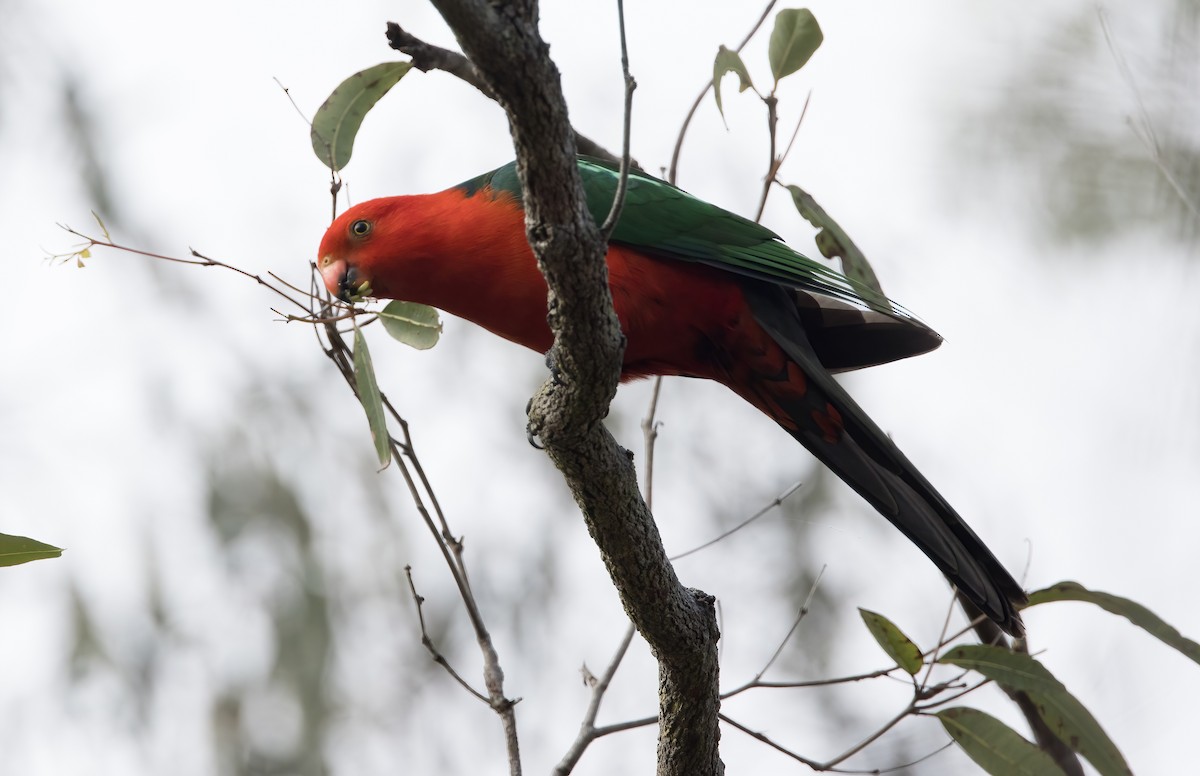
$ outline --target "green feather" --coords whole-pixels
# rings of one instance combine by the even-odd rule
[[[655,177],[631,170],[623,213],[611,236],[611,242],[635,247],[651,255],[678,260],[700,262],[740,274],[818,293],[924,326],[900,306],[862,284],[791,249],[770,229],[695,197]],[[599,224],[606,218],[617,189],[619,173],[615,166],[599,159],[579,157],[578,165],[590,211]],[[456,186],[471,196],[487,188],[512,193],[519,201],[522,193],[514,162]]]

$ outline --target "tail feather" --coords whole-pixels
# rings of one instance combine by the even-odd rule
[[[774,419],[890,521],[940,568],[955,586],[993,620],[1012,635],[1020,635],[1023,630],[1017,607],[1026,601],[1026,594],[980,539],[889,438],[833,378],[817,358],[793,304],[781,288],[751,280],[743,283],[743,291],[756,321],[795,364],[788,370],[735,388]]]

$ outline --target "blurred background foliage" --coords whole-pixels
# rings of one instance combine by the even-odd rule
[[[1119,14],[1119,25],[1113,25],[1113,14],[1102,5],[1075,7],[1036,33],[1037,44],[1013,62],[1008,79],[990,89],[982,84],[980,104],[958,116],[950,146],[959,152],[963,168],[974,173],[970,185],[1000,178],[1008,195],[1028,198],[1029,212],[1048,240],[1095,245],[1128,234],[1155,232],[1185,245],[1194,259],[1200,234],[1200,102],[1194,98],[1200,90],[1200,1],[1166,0],[1142,5],[1137,15]],[[1128,6],[1110,3],[1113,12]]]
[[[180,514],[146,514],[140,523],[134,590],[116,606],[92,578],[69,578],[60,667],[50,690],[78,741],[107,749],[99,772],[261,774],[463,772],[463,742],[484,738],[494,755],[500,735],[489,711],[456,688],[423,650],[402,568],[413,562],[430,636],[466,678],[477,681],[477,649],[446,574],[422,548],[429,541],[392,478],[376,474],[364,423],[328,424],[327,397],[346,393],[317,353],[282,381],[278,363],[259,357],[234,327],[211,326],[212,309],[187,272],[136,260],[127,271],[142,274],[143,296],[205,331],[209,370],[226,376],[220,421],[197,420],[188,398],[172,388],[171,362],[147,365],[146,411],[162,437],[141,455],[163,455],[191,469],[196,481],[180,491]],[[945,187],[953,193],[994,186],[1053,243],[1097,244],[1122,233],[1153,233],[1196,253],[1200,191],[1199,1],[1110,3],[1108,34],[1092,6],[1076,7],[1036,33],[1000,83],[980,84],[976,104],[943,106],[950,157]],[[573,641],[593,619],[611,618],[617,605],[593,559],[561,549],[579,538],[575,508],[545,461],[522,453],[520,406],[543,372],[534,359],[528,374],[500,376],[495,384],[463,386],[460,363],[470,359],[487,336],[461,326],[453,357],[429,367],[450,401],[469,401],[480,390],[509,404],[513,412],[493,426],[434,437],[434,485],[523,528],[466,522],[468,562],[515,695],[548,694],[561,700],[558,719],[520,716],[527,752],[561,751],[582,713],[586,695],[554,668],[580,659]],[[746,626],[744,610],[723,609],[727,646],[765,660],[813,583],[827,552],[814,533],[835,510],[864,516],[853,530],[887,535],[885,524],[833,492],[828,474],[811,463],[795,467],[806,485],[775,512],[685,568],[711,567],[729,576],[777,567],[753,585],[761,612]],[[31,88],[57,94],[56,138],[86,201],[128,242],[151,247],[181,242],[122,206],[131,185],[107,148],[118,139],[86,70],[48,60],[36,85],[21,81],[19,60],[47,36],[30,4],[4,0],[0,44],[0,126],[23,120],[19,100]],[[743,465],[702,432],[688,451],[681,442],[659,456],[695,489],[688,529],[664,527],[677,552],[736,523],[760,505],[747,503],[747,492],[768,493],[778,482],[735,487]],[[788,676],[827,676],[850,622],[855,595],[845,576],[822,582],[811,615],[821,628],[803,631],[784,651],[781,667]],[[760,727],[818,726],[832,742],[870,727],[878,708],[855,687],[789,694],[795,717],[764,713]],[[653,706],[654,688],[648,656],[634,654],[619,677],[609,704],[612,720],[645,715]],[[945,739],[929,727],[883,739],[870,762],[893,765],[934,749]],[[580,772],[601,772],[606,762],[628,763],[619,750],[649,752],[654,734],[642,730],[596,745]],[[538,471],[550,498],[490,502],[509,467]],[[26,698],[4,705],[0,748],[11,752],[45,720],[19,712]],[[484,455],[492,469],[456,477],[454,460],[499,439],[510,445]],[[616,628],[606,635],[588,633],[587,665],[597,673],[621,636]],[[625,440],[636,440],[642,396],[615,410],[612,422]],[[666,434],[683,433],[704,413],[680,411],[667,421]],[[954,772],[956,761],[934,760],[913,772]],[[752,716],[757,699],[731,701],[732,711]],[[720,482],[694,475],[726,467],[731,477]],[[668,75],[691,85],[705,80],[702,72]],[[476,763],[479,773],[501,771],[500,759]],[[703,405],[694,395],[676,400],[685,409]],[[32,760],[51,763],[57,755],[43,751]],[[389,56],[380,34],[376,60]]]

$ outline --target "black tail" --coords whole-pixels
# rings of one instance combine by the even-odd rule
[[[763,282],[745,281],[743,291],[757,322],[780,346],[807,377],[806,384],[798,392],[795,385],[768,378],[758,385],[758,395],[745,397],[769,411],[784,428],[898,528],[938,566],[960,592],[1011,635],[1020,636],[1024,630],[1016,608],[1027,601],[1024,591],[973,531],[895,445],[831,376],[814,353],[794,304],[784,289]]]

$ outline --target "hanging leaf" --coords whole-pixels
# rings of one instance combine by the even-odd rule
[[[738,53],[721,45],[714,60],[712,84],[717,105],[719,112],[724,120],[721,92],[721,80],[727,73],[732,72],[737,73],[739,80],[739,93],[753,87],[749,73],[743,61]]]
[[[0,534],[0,566],[13,566],[36,560],[60,557],[64,550],[26,537],[3,534]]]
[[[942,710],[936,714],[947,732],[971,759],[988,773],[997,776],[1063,776],[1063,772],[1048,754],[991,715],[969,707],[956,707]]]
[[[873,636],[889,657],[896,661],[899,666],[911,675],[915,676],[923,665],[922,651],[895,625],[888,619],[882,615],[859,607],[860,615]]]
[[[1131,600],[1108,593],[1090,590],[1073,581],[1064,581],[1030,594],[1028,606],[1057,601],[1076,601],[1094,604],[1113,614],[1124,617],[1153,636],[1177,650],[1195,662],[1200,663],[1200,644],[1186,637],[1147,608]]]
[[[356,325],[354,340],[354,370],[359,396],[365,410],[379,461],[382,466],[387,466],[391,459],[390,441],[382,399],[365,339],[360,330]]]
[[[321,162],[335,171],[343,169],[350,159],[356,135],[367,113],[413,66],[408,62],[387,62],[368,68],[349,77],[336,88],[318,110],[312,122],[311,134],[312,148]]]
[[[890,309],[891,303],[884,294],[880,282],[866,258],[849,236],[805,190],[796,185],[787,185],[795,206],[801,216],[819,230],[815,239],[818,248],[825,258],[840,260],[843,272],[858,293],[874,305]]]
[[[953,648],[938,661],[973,670],[1009,689],[1025,691],[1034,703],[1039,714],[1058,738],[1088,760],[1102,776],[1127,776],[1131,771],[1120,752],[1092,715],[1041,663],[1028,655],[989,645],[966,645]]]
[[[392,301],[378,313],[385,329],[393,338],[411,347],[421,350],[432,348],[437,342],[442,331],[442,324],[436,309],[425,305],[400,301]]]
[[[775,25],[770,38],[768,54],[771,68],[776,84],[783,78],[797,71],[804,66],[823,42],[823,34],[812,12],[808,9],[785,9],[776,16]]]

